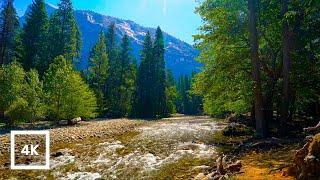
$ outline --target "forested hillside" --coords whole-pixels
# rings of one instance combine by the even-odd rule
[[[82,70],[87,68],[89,63],[88,60],[89,55],[92,48],[97,41],[100,32],[102,29],[105,33],[111,23],[115,24],[116,41],[120,41],[125,34],[129,37],[133,57],[140,63],[140,53],[143,47],[143,41],[148,30],[154,36],[156,32],[156,28],[144,27],[132,21],[104,15],[92,11],[82,10],[75,10],[74,15],[82,35],[82,40],[83,44],[81,50],[81,56],[80,61],[77,65],[78,68]],[[169,34],[164,32],[165,52],[165,57],[166,67],[172,71],[176,79],[182,75],[190,75],[194,71],[199,72],[200,63],[195,60],[196,56],[198,55],[198,51],[192,46],[180,40]],[[53,13],[57,7],[46,3],[46,8],[49,18]],[[30,10],[30,5],[25,15],[18,19],[22,26],[25,22],[27,14]]]

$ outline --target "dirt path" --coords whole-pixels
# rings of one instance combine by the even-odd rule
[[[62,179],[139,179],[143,178],[152,179],[158,179],[171,177],[184,179],[192,177],[199,172],[207,168],[213,163],[217,153],[215,147],[209,145],[215,132],[223,128],[225,124],[219,123],[208,117],[198,116],[182,116],[153,122],[126,120],[98,121],[85,123],[75,127],[61,128],[50,130],[51,139],[52,143],[51,148],[51,171],[9,171],[7,165],[5,158],[8,152],[1,153],[3,166],[0,170],[0,177],[6,179],[12,177],[19,179],[33,178]],[[4,143],[3,148],[8,145],[7,136],[1,136],[0,138]]]

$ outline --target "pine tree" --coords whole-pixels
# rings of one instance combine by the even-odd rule
[[[15,56],[15,43],[17,32],[19,25],[16,11],[13,4],[13,0],[6,0],[3,4],[4,6],[1,12],[0,17],[1,21],[0,22],[0,65],[7,64],[8,64],[13,61],[13,60]]]
[[[76,72],[73,68],[71,62],[66,60],[63,56],[58,56],[54,61],[49,67],[45,74],[44,83],[44,87],[47,99],[46,98],[49,114],[50,116],[58,120],[63,119],[67,119],[69,120],[76,117],[81,117],[88,118],[96,116],[96,99],[94,93],[90,90],[88,85],[84,81],[81,77],[80,73]]]
[[[137,77],[136,101],[135,109],[135,116],[143,118],[155,118],[156,115],[154,109],[154,105],[155,101],[153,95],[153,88],[154,82],[152,82],[153,78],[151,77],[153,73],[150,71],[152,71],[151,66],[153,58],[153,45],[151,36],[149,32],[148,31],[145,37],[145,38],[141,55],[141,62],[138,70]]]
[[[109,59],[109,76],[107,80],[107,88],[105,93],[107,102],[108,102],[106,115],[110,117],[120,117],[122,116],[121,109],[119,102],[120,98],[120,89],[121,81],[120,83],[121,76],[120,71],[121,73],[121,64],[119,58],[119,54],[117,45],[116,41],[115,28],[115,24],[111,23],[106,33],[106,46],[107,52]]]
[[[49,52],[50,54],[49,59],[53,59],[59,55],[63,55],[66,59],[70,60],[74,63],[78,62],[80,56],[81,44],[81,37],[79,29],[75,19],[72,5],[71,0],[62,0],[58,6],[59,7],[53,15],[50,20],[49,35]]]
[[[119,105],[120,103],[119,109],[120,107],[119,114],[122,116],[127,116],[131,114],[132,104],[132,99],[135,87],[135,65],[132,64],[132,58],[130,52],[130,44],[128,36],[127,37],[126,33],[122,39],[122,41],[120,49],[120,56],[119,54],[120,62],[120,92],[120,96]]]
[[[116,39],[115,28],[115,24],[113,21],[109,26],[107,31],[106,34],[106,46],[107,52],[109,56],[110,61],[112,62],[116,60],[117,56],[117,46]]]
[[[106,81],[108,77],[109,62],[108,57],[106,50],[105,39],[104,33],[101,32],[97,43],[93,48],[90,56],[89,63],[88,75],[89,77],[89,83],[96,93],[98,102],[99,112],[100,114],[104,112],[105,110],[105,100],[104,93],[106,90]]]
[[[31,6],[30,10],[27,15],[26,19],[26,23],[24,24],[23,31],[22,39],[24,50],[24,66],[27,71],[32,68],[36,68],[42,75],[46,69],[49,65],[47,61],[48,57],[47,55],[48,51],[47,52],[48,38],[48,32],[49,22],[47,12],[46,12],[44,0],[35,0]]]
[[[203,113],[202,112],[202,97],[197,95],[193,92],[193,86],[192,88],[193,81],[196,75],[195,71],[194,73],[193,71],[191,77],[187,75],[181,76],[180,76],[177,84],[177,88],[179,93],[179,98],[180,98],[177,102],[177,108],[179,113],[194,115]]]
[[[156,114],[161,117],[169,116],[168,115],[166,91],[166,77],[165,64],[164,55],[165,51],[164,46],[164,41],[162,32],[159,26],[156,31],[155,40],[153,47],[153,61],[152,66],[154,66],[154,72],[155,74],[153,75],[155,84],[154,89],[154,96],[156,104],[155,107]]]
[[[169,114],[173,114],[177,112],[177,108],[176,105],[179,97],[179,93],[178,93],[174,78],[172,72],[173,71],[167,70],[166,73],[167,73],[166,88],[166,94],[167,100],[166,105],[167,103],[168,112]]]

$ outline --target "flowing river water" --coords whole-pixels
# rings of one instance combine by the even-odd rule
[[[65,146],[61,145],[54,150],[56,154],[52,155],[50,162],[51,170],[45,173],[35,172],[35,178],[42,179],[127,179],[179,179],[192,178],[193,174],[210,168],[218,154],[216,148],[212,143],[213,137],[217,131],[221,130],[225,125],[209,117],[203,116],[180,116],[157,121],[145,121],[133,129],[126,131],[119,136],[111,136],[112,138],[102,139],[96,141],[94,137],[90,139],[84,139],[85,142],[70,144]],[[98,123],[94,126],[100,126]]]

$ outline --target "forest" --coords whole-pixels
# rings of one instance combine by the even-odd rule
[[[319,61],[319,27],[320,23],[319,14],[320,2],[311,0],[301,1],[290,0],[276,1],[252,0],[246,1],[206,0],[196,10],[202,17],[205,23],[200,27],[201,33],[194,36],[201,53],[198,60],[204,64],[203,72],[197,75],[194,85],[194,91],[204,96],[204,112],[211,115],[219,115],[225,113],[242,113],[251,112],[251,118],[256,122],[256,136],[267,137],[269,128],[274,123],[279,125],[279,134],[286,135],[290,124],[296,117],[318,121],[320,116],[319,101],[320,70]]]
[[[162,30],[158,27],[154,38],[149,32],[145,37],[139,65],[133,57],[130,48],[130,41],[127,35],[123,36],[121,42],[117,42],[115,32],[115,24],[111,23],[106,32],[101,31],[96,44],[90,52],[88,69],[80,70],[76,68],[80,58],[81,40],[81,34],[73,13],[73,7],[70,0],[61,0],[57,9],[51,17],[47,14],[44,0],[35,0],[32,5],[27,15],[26,22],[20,27],[15,7],[12,0],[6,0],[1,10],[1,20],[0,43],[1,53],[0,62],[1,66],[0,75],[0,119],[7,125],[11,126],[21,122],[33,122],[41,120],[49,120],[58,121],[64,119],[69,120],[78,117],[89,119],[96,117],[107,117],[111,118],[128,117],[134,117],[156,119],[168,116],[173,113],[202,114],[201,98],[191,93],[191,78],[187,75],[175,80],[171,72],[165,68],[164,55],[165,51]]]

